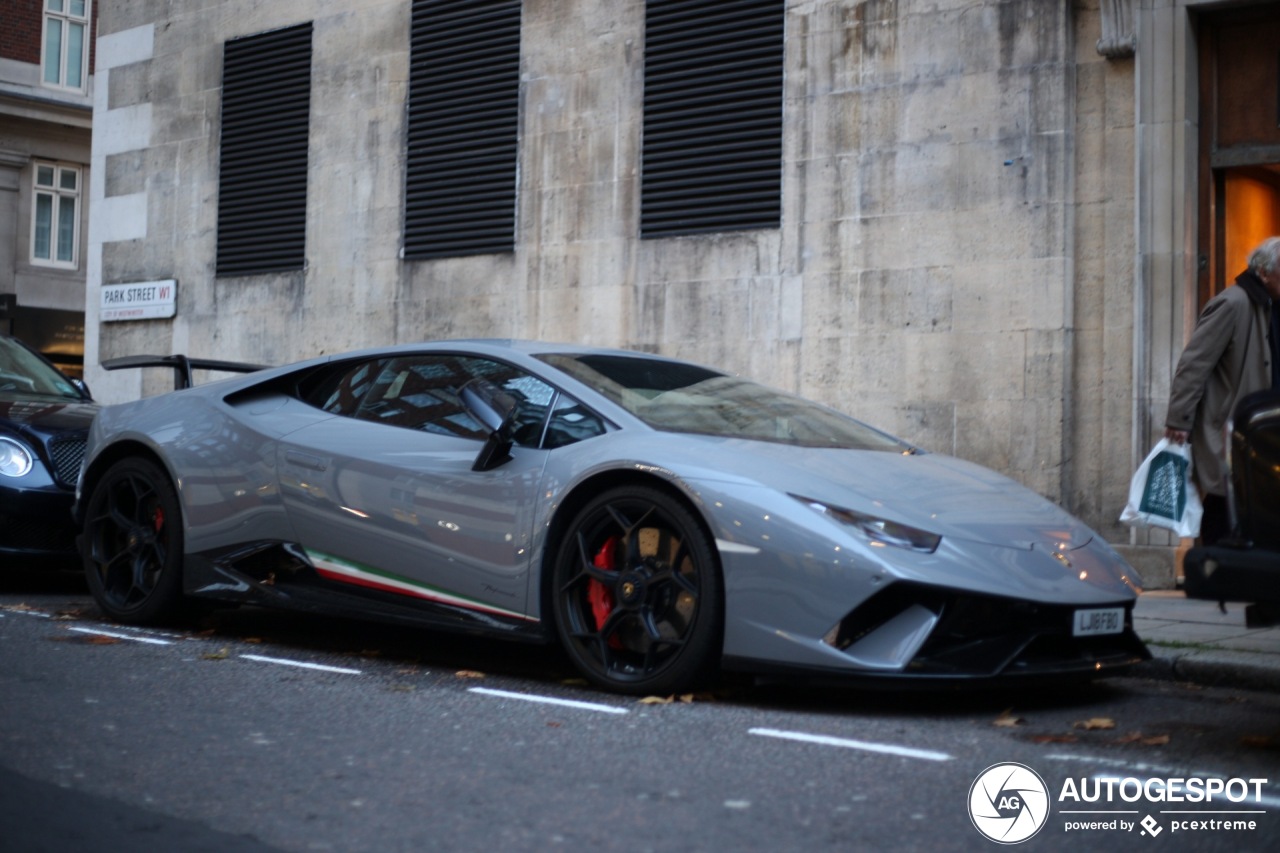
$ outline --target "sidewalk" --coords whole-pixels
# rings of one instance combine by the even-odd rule
[[[1182,591],[1154,590],[1140,595],[1134,610],[1134,630],[1147,644],[1154,658],[1133,671],[1137,675],[1191,682],[1208,686],[1233,687],[1280,692],[1280,626],[1268,628],[1246,628],[1244,612],[1245,603],[1227,602],[1225,615],[1216,602],[1188,599]]]

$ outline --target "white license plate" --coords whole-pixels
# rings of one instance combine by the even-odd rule
[[[1114,608],[1079,610],[1075,611],[1073,625],[1073,637],[1117,634],[1124,630],[1124,608]]]

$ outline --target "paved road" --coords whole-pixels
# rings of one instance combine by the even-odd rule
[[[990,765],[1018,761],[1039,773],[1053,801],[1028,849],[1275,850],[1280,843],[1280,696],[1123,678],[1079,690],[961,694],[870,694],[862,690],[726,684],[717,694],[653,705],[587,689],[555,651],[354,622],[324,621],[251,609],[219,612],[192,631],[142,631],[101,622],[76,580],[0,585],[0,851],[91,851],[746,850],[993,850],[969,816],[969,789]],[[1067,783],[1087,792],[1109,778],[1138,784],[1171,778],[1260,780],[1246,802],[1061,802]],[[1066,831],[1070,822],[1138,821],[1150,816],[1159,835],[1105,828]],[[1174,821],[1254,821],[1254,829],[1175,829]]]

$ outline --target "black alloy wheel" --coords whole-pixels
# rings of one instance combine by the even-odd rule
[[[684,505],[658,489],[641,486],[615,488],[595,498],[578,513],[561,544],[553,575],[552,603],[560,640],[574,663],[593,683],[616,691],[637,694],[669,694],[696,689],[705,681],[719,661],[723,630],[723,598],[721,572],[710,540],[696,517]]]
[[[179,502],[167,474],[156,464],[144,458],[126,458],[114,464],[94,487],[86,509],[83,545],[87,582],[99,606],[111,618],[125,623],[152,624],[171,620],[179,615],[183,604],[181,570],[183,555],[183,536]]]

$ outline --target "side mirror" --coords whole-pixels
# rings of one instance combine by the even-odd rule
[[[511,459],[510,450],[513,443],[511,435],[517,403],[514,398],[492,383],[482,378],[477,378],[468,382],[460,389],[459,396],[465,411],[482,424],[490,432],[472,467],[473,471],[485,471],[498,467]]]

